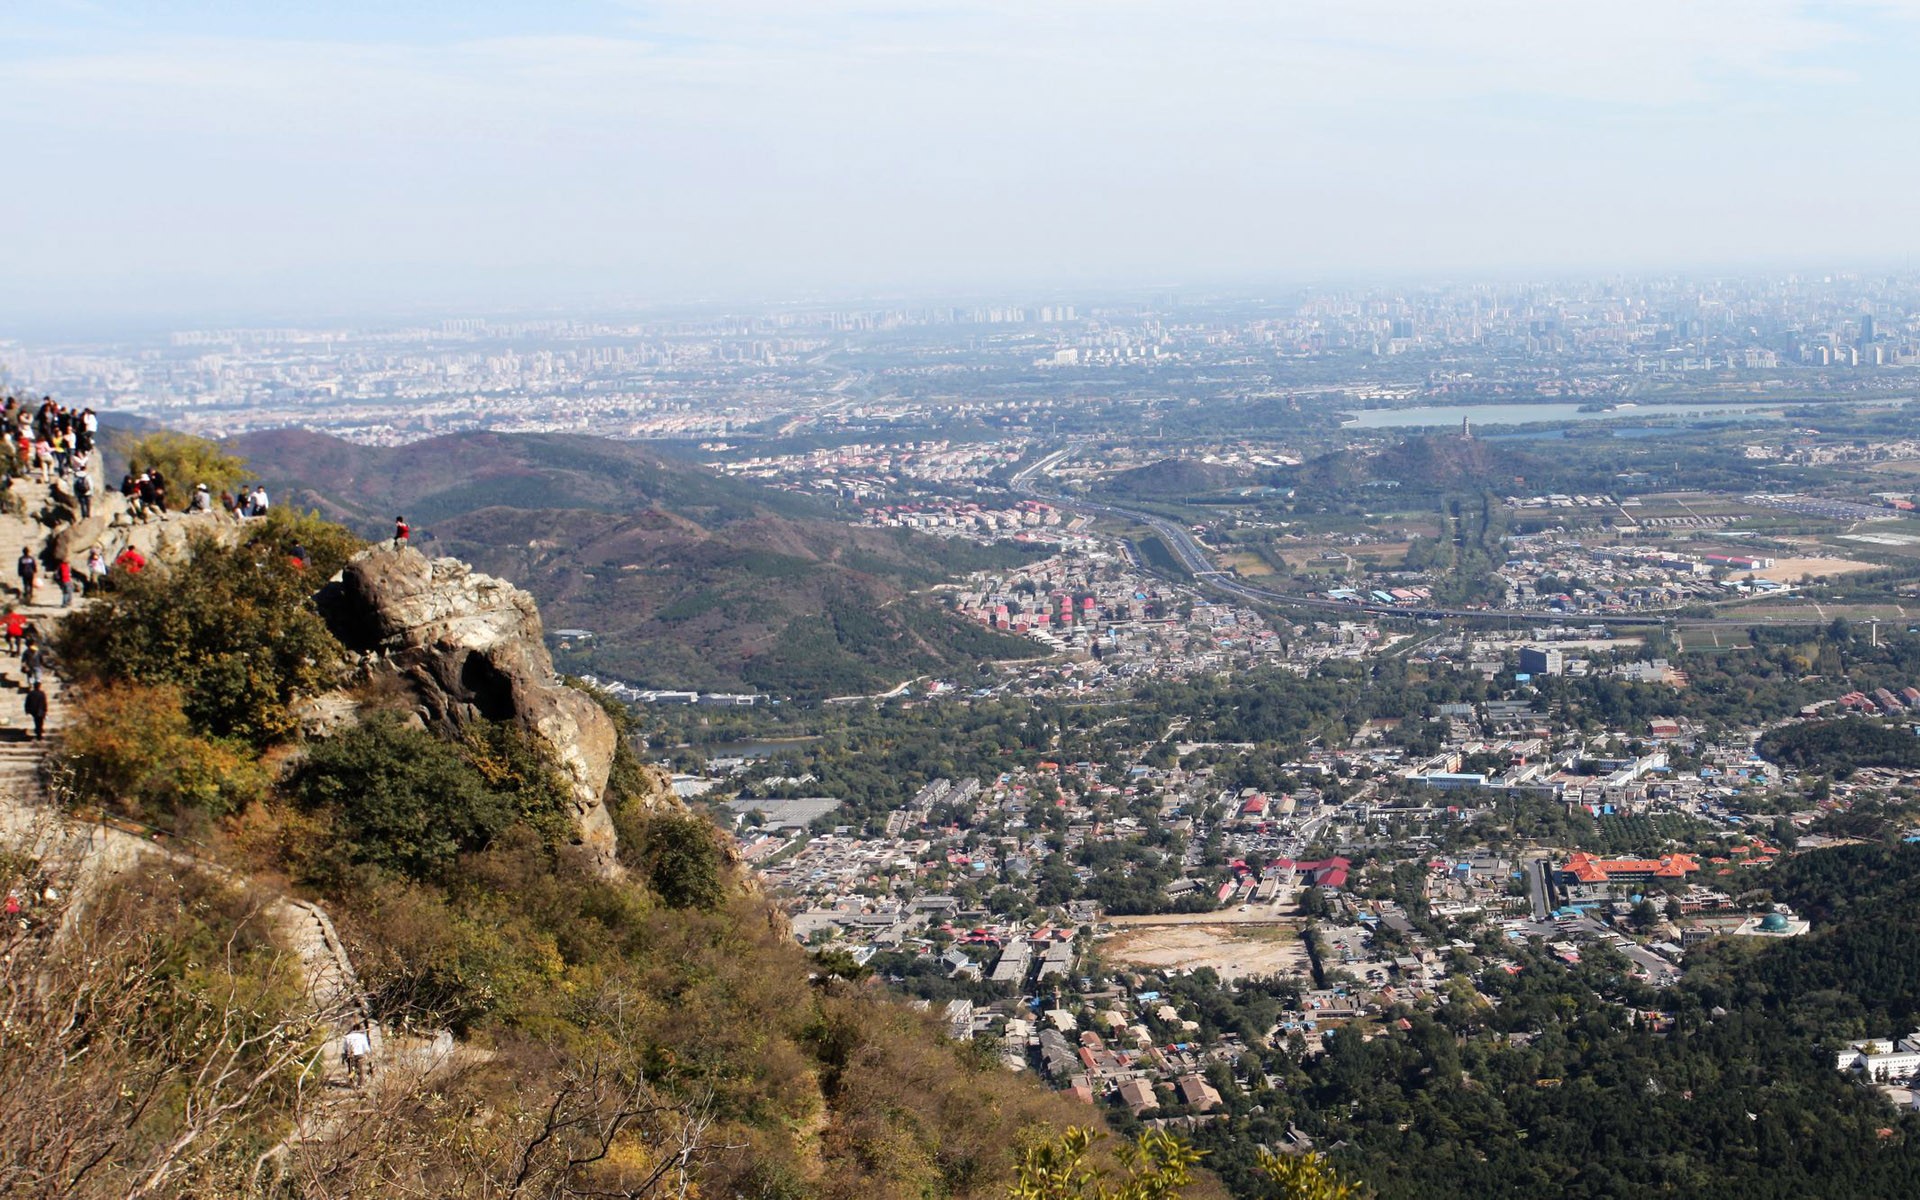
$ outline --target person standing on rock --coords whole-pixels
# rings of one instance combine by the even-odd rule
[[[363,1025],[349,1031],[343,1039],[342,1053],[350,1084],[357,1088],[371,1076],[371,1041]]]
[[[7,612],[3,626],[7,653],[17,655],[24,649],[26,632],[28,626],[25,614],[15,609]]]
[[[395,519],[394,542],[394,548],[398,549],[409,545],[410,528],[402,514]]]
[[[71,607],[74,591],[74,583],[72,570],[69,560],[63,555],[58,561],[56,569],[56,579],[62,595],[61,608]]]
[[[89,519],[92,514],[92,504],[93,484],[83,465],[74,478],[73,489],[80,519]]]
[[[39,565],[29,549],[24,547],[16,565],[17,574],[20,580],[21,592],[26,603],[32,604],[34,587]]]
[[[36,679],[33,683],[24,700],[25,713],[32,719],[34,729],[33,736],[36,741],[44,739],[44,732],[48,711],[48,697],[41,683]]]
[[[96,546],[89,550],[85,571],[85,588],[90,595],[96,588],[104,585],[108,572],[108,562],[100,548]]]

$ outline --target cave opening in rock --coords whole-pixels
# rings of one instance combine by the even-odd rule
[[[480,651],[470,651],[462,662],[460,673],[461,686],[471,698],[471,702],[484,718],[495,721],[509,720],[516,715],[511,680],[503,673]]]

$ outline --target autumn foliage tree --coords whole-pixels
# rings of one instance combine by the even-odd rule
[[[203,818],[220,818],[240,811],[267,793],[272,777],[244,743],[195,734],[184,708],[180,690],[172,685],[106,684],[82,694],[78,704],[78,719],[65,737],[59,759],[74,799],[122,811],[146,822],[176,828]]]
[[[1008,1200],[1179,1200],[1196,1181],[1196,1169],[1204,1154],[1179,1137],[1164,1130],[1151,1130],[1119,1148],[1117,1168],[1097,1163],[1093,1154],[1101,1136],[1089,1128],[1073,1127],[1054,1137],[1034,1140],[1023,1148]],[[1343,1177],[1324,1156],[1314,1153],[1282,1156],[1262,1147],[1257,1154],[1257,1172],[1262,1184],[1259,1200],[1365,1200],[1369,1193],[1360,1185]]]
[[[295,566],[276,536],[255,533],[233,546],[204,535],[191,542],[191,561],[121,577],[104,599],[66,618],[57,643],[63,663],[83,684],[112,681],[176,688],[195,733],[240,739],[258,748],[289,737],[296,726],[289,706],[298,695],[315,693],[328,682],[342,649],[309,601],[316,583],[313,567]]]
[[[211,440],[169,430],[162,430],[122,439],[116,448],[132,467],[143,471],[158,467],[169,482],[168,507],[176,509],[185,509],[195,485],[204,483],[215,493],[237,487],[247,475],[245,459],[224,450]]]

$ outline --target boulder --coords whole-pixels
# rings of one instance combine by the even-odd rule
[[[449,732],[476,720],[513,722],[548,746],[573,787],[576,839],[603,873],[618,873],[616,834],[603,798],[619,737],[612,721],[592,698],[564,684],[554,672],[536,605],[529,593],[450,558],[429,559],[414,548],[382,546],[359,553],[315,598],[322,615],[342,644],[361,654],[370,671],[393,670],[409,685],[425,723]]]
[[[97,507],[90,517],[75,520],[56,531],[48,543],[48,556],[51,562],[58,562],[63,558],[78,567],[84,560],[87,551],[100,542],[109,527],[109,517]]]
[[[299,698],[290,705],[290,713],[306,737],[330,737],[358,724],[361,718],[360,708],[351,696],[340,690],[309,697]]]

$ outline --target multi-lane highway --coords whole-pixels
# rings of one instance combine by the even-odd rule
[[[1474,618],[1563,624],[1574,617],[1568,614],[1530,610],[1418,608],[1341,601],[1319,596],[1290,593],[1246,583],[1230,572],[1222,571],[1185,526],[1162,516],[1121,506],[1042,491],[1035,482],[1075,452],[1070,448],[1054,452],[1023,469],[1009,479],[1010,490],[1065,508],[1122,518],[1151,528],[1201,587],[1249,601],[1408,618]],[[1608,615],[1594,618],[1610,624],[1658,625],[1667,623],[1666,615]]]

